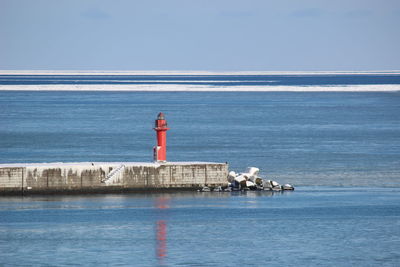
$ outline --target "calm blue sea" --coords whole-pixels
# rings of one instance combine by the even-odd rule
[[[123,266],[235,266],[242,265],[265,266],[400,266],[400,92],[120,92],[83,91],[79,92],[45,91],[0,91],[0,163],[18,162],[91,161],[150,161],[155,140],[153,125],[157,112],[164,112],[170,128],[168,132],[168,161],[207,161],[228,162],[232,170],[239,172],[252,165],[261,169],[261,176],[297,186],[296,191],[282,194],[258,193],[198,193],[20,197],[0,197],[0,266],[118,265]],[[273,76],[103,76],[2,76],[0,85],[49,84],[98,84],[127,82],[156,83],[203,83],[210,87],[242,85],[268,86],[272,83],[295,86],[369,85],[400,84],[399,75]]]
[[[350,188],[304,187],[293,192],[273,195],[267,193],[249,192],[245,194],[217,193],[182,193],[163,195],[124,195],[28,197],[22,198],[2,198],[0,202],[0,265],[7,266],[220,266],[398,266],[400,261],[400,189],[367,189],[355,190]]]
[[[72,85],[77,84],[118,85],[122,84],[139,85],[143,84],[148,85],[204,85],[216,87],[223,86],[280,86],[284,85],[301,86],[311,86],[354,85],[377,85],[400,84],[400,73],[387,73],[347,74],[293,74],[247,75],[234,75],[230,74],[222,75],[154,75],[150,74],[144,75],[123,75],[119,74],[107,75],[72,75],[68,74],[58,75],[0,75],[0,85],[54,85],[59,84]]]

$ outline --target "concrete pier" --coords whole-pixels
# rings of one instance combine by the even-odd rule
[[[212,187],[226,185],[228,172],[228,163],[198,162],[170,162],[162,163],[116,162],[84,162],[82,163],[60,163],[0,164],[0,195],[15,194],[28,194],[73,193],[88,193],[141,191],[186,190],[193,190],[206,186]]]

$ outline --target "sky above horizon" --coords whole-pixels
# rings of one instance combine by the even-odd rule
[[[277,1],[255,0],[240,1],[230,0],[97,0],[36,0],[0,0],[0,70],[138,70],[273,71],[307,71],[400,70],[400,1],[390,0],[338,0],[334,1],[322,0],[283,0]]]

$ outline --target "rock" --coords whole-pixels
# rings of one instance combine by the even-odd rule
[[[271,189],[274,191],[281,191],[282,189],[282,187],[278,185],[279,186],[275,186]]]
[[[232,183],[234,181],[235,177],[239,176],[233,171],[230,171],[228,175],[228,182]]]
[[[271,183],[272,187],[276,187],[280,186],[278,182],[274,181],[271,181]]]
[[[215,188],[212,190],[215,192],[222,192],[223,191],[221,186],[219,186]]]
[[[281,186],[278,182],[271,180],[264,180],[258,176],[259,172],[259,169],[255,167],[248,167],[247,171],[239,174],[232,171],[230,171],[227,178],[229,183],[227,188],[216,189],[213,191],[219,191],[223,190],[223,191],[254,190],[267,190],[271,191],[294,190],[293,186],[289,184],[285,184]]]
[[[250,175],[248,176],[257,176],[259,172],[259,169],[255,167],[248,167],[247,171],[246,173]]]
[[[256,189],[260,191],[264,190],[264,189],[262,185],[260,186],[261,185],[256,185]]]
[[[282,187],[282,190],[294,190],[294,187],[292,185],[288,184],[284,184]]]
[[[242,188],[243,188],[247,187],[246,182],[247,182],[246,178],[242,175],[238,175],[240,176],[235,177],[235,187]]]
[[[241,183],[244,181],[246,181],[246,179],[244,175],[238,175],[240,176],[236,176],[234,180],[240,184]]]
[[[210,188],[205,186],[205,188],[204,186],[201,190],[201,192],[210,192],[211,191]]]
[[[246,187],[250,189],[251,190],[255,190],[256,189],[256,185],[251,181],[246,181]]]
[[[261,186],[263,185],[263,179],[259,177],[257,177],[254,182],[255,182],[256,185]]]
[[[240,174],[242,175],[248,180],[253,181],[251,182],[255,182],[255,181],[258,177],[259,169],[255,167],[249,167],[247,170],[247,172]]]
[[[224,192],[231,192],[232,190],[232,188],[230,187],[226,187],[228,188],[224,188]]]
[[[271,190],[273,186],[272,185],[270,180],[264,180],[263,183],[264,190]]]

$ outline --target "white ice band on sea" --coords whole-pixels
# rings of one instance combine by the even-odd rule
[[[184,91],[190,91],[197,92],[195,91],[236,92],[270,92],[268,91],[275,92],[325,92],[333,91],[344,92],[369,92],[400,91],[400,84],[358,85],[346,85],[302,86],[272,85],[272,82],[271,85],[253,86],[254,85],[244,86],[219,86],[197,85],[161,84],[111,84],[113,85],[105,84],[71,84],[65,85],[61,84],[51,85],[0,85],[0,90],[19,91]]]

